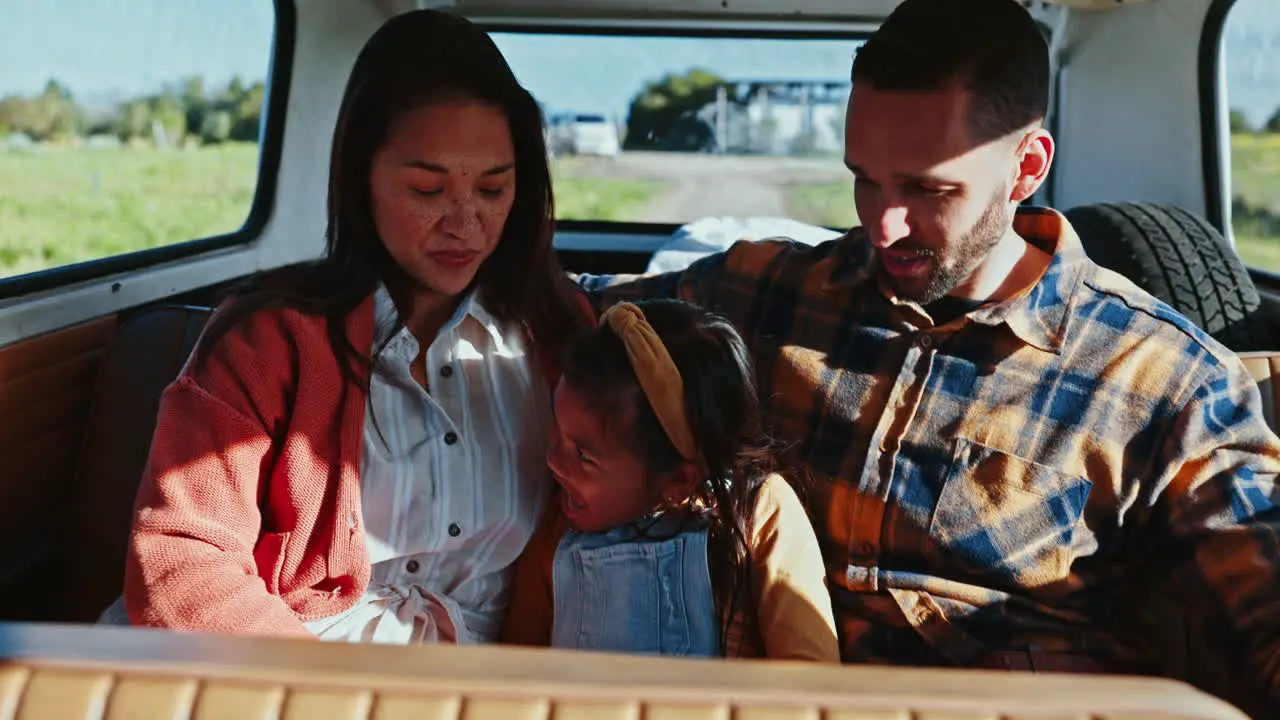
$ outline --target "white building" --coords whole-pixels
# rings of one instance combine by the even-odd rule
[[[725,82],[719,89],[717,102],[707,104],[697,115],[714,130],[716,153],[778,154],[782,155],[838,153],[842,151],[844,116],[850,88],[849,80],[739,80]]]

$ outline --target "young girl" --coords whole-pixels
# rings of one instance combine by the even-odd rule
[[[678,655],[787,658],[839,662],[838,646],[822,558],[811,524],[791,487],[779,476],[765,473],[765,454],[752,445],[759,433],[757,400],[748,351],[734,328],[724,319],[681,301],[657,300],[613,306],[601,319],[601,326],[571,344],[554,397],[555,426],[547,461],[559,485],[559,495],[519,561],[513,599],[503,630],[503,641],[517,644]]]

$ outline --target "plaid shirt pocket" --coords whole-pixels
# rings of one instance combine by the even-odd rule
[[[1075,555],[1073,539],[1092,486],[1091,482],[963,438],[956,438],[952,461],[929,524],[929,537],[951,566],[962,568],[989,586],[1013,589],[1039,587],[1066,579]]]

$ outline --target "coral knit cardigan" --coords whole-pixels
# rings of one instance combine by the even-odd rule
[[[198,366],[190,363],[162,394],[157,425],[137,498],[125,574],[124,602],[131,624],[206,632],[314,637],[302,622],[337,614],[353,606],[368,587],[371,572],[361,520],[360,468],[367,393],[345,381],[329,342],[324,319],[285,309],[259,311],[225,335]],[[355,348],[371,348],[373,337],[372,295],[347,317],[346,328]],[[559,373],[543,356],[542,367],[552,379]]]

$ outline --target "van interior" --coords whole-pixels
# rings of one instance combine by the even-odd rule
[[[1239,719],[1225,679],[1199,661],[1195,618],[1159,615],[1171,668],[1169,678],[1078,677],[914,668],[820,668],[769,662],[694,661],[496,648],[346,646],[90,626],[120,592],[132,507],[163,388],[178,374],[212,309],[232,284],[255,272],[316,258],[323,250],[329,145],[344,83],[359,48],[388,17],[421,7],[447,7],[487,27],[547,116],[558,213],[555,248],[570,273],[633,273],[680,266],[743,237],[829,237],[857,224],[851,184],[840,158],[850,58],[897,0],[234,0],[205,4],[68,0],[12,9],[0,37],[6,73],[28,72],[0,90],[0,536],[0,718],[454,718],[813,718],[955,720],[962,718]],[[1270,0],[1023,0],[1043,26],[1054,59],[1050,128],[1059,143],[1054,171],[1034,203],[1066,211],[1093,257],[1166,301],[1247,359],[1276,428],[1280,365],[1280,11]]]

